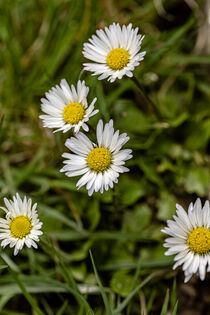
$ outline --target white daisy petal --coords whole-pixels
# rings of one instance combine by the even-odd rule
[[[34,243],[37,248],[36,244],[30,237],[34,235],[37,239],[37,235],[43,234],[40,229],[43,223],[39,221],[38,216],[36,209],[37,204],[32,205],[32,200],[24,197],[23,202],[18,194],[15,195],[12,200],[8,200],[5,198],[4,200],[6,208],[4,208],[7,212],[6,216],[6,220],[4,219],[0,219],[0,239],[2,240],[1,245],[4,249],[8,244],[10,248],[14,248],[14,255],[17,255],[18,253],[23,247],[25,245],[30,248]]]
[[[94,63],[84,63],[84,69],[93,73],[93,75],[99,75],[98,79],[100,80],[108,78],[108,81],[113,82],[117,79],[115,78],[121,79],[125,75],[129,77],[133,76],[132,72],[136,66],[138,66],[141,60],[143,60],[146,53],[145,51],[140,53],[141,46],[144,36],[138,35],[138,28],[132,30],[132,23],[127,26],[123,25],[121,29],[119,24],[114,23],[103,30],[97,30],[95,35],[94,35],[89,39],[89,43],[84,43],[83,48],[83,53],[84,57],[94,62]]]
[[[54,87],[50,90],[46,94],[47,99],[43,98],[40,100],[42,101],[41,108],[46,115],[40,115],[40,118],[43,122],[43,127],[52,128],[56,128],[55,132],[61,131],[64,133],[73,128],[75,133],[79,132],[81,127],[86,131],[90,130],[89,129],[86,123],[89,119],[91,117],[98,113],[98,110],[94,110],[94,105],[97,99],[95,97],[90,106],[88,106],[87,99],[89,88],[85,85],[85,81],[78,81],[76,89],[73,84],[70,88],[66,80],[62,79],[59,86]]]
[[[66,165],[61,170],[61,172],[65,172],[66,176],[70,177],[82,175],[76,185],[79,188],[85,185],[89,195],[93,195],[91,193],[100,191],[101,193],[109,188],[113,188],[114,183],[118,182],[119,173],[129,172],[129,169],[123,166],[127,160],[132,157],[130,149],[120,150],[122,146],[128,139],[127,134],[119,135],[119,131],[114,133],[113,122],[111,119],[103,128],[103,121],[99,120],[96,131],[97,145],[93,144],[84,134],[80,132],[74,137],[67,139],[66,144],[67,148],[71,150],[74,154],[70,153],[65,153],[62,155],[65,159],[63,163]]]
[[[191,278],[193,274],[191,272],[191,274],[187,272],[185,272],[185,278],[184,283],[187,283]]]
[[[98,145],[99,146],[103,145],[102,144],[102,140],[103,128],[103,121],[101,120],[100,119],[97,125],[96,132],[97,139]]]
[[[207,200],[203,208],[200,199],[197,199],[194,205],[191,203],[188,209],[188,214],[178,203],[176,206],[176,215],[173,216],[175,220],[167,220],[167,227],[161,231],[171,236],[165,239],[164,247],[168,249],[165,253],[165,255],[177,255],[173,258],[176,262],[173,267],[174,269],[182,265],[182,268],[185,274],[185,282],[189,281],[193,274],[198,274],[201,280],[205,280],[206,272],[210,272],[210,206]]]

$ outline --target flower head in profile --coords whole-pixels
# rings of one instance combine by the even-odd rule
[[[87,124],[86,124],[90,117],[95,115],[99,111],[94,109],[94,105],[97,99],[95,97],[92,102],[88,107],[87,99],[89,88],[85,85],[85,81],[78,81],[76,89],[73,84],[70,87],[65,79],[62,79],[60,85],[61,86],[57,85],[44,95],[47,97],[41,99],[42,103],[41,105],[42,111],[47,115],[40,115],[40,117],[43,121],[43,126],[50,128],[57,128],[54,132],[61,131],[64,133],[73,128],[75,133],[79,131],[81,126],[87,132],[89,129]]]
[[[132,158],[131,151],[130,149],[121,150],[122,147],[129,139],[126,133],[119,134],[119,130],[114,131],[112,119],[104,127],[101,119],[98,123],[96,132],[97,140],[97,145],[91,142],[87,136],[80,132],[76,136],[66,140],[65,146],[74,153],[64,153],[62,156],[67,159],[63,161],[66,165],[60,170],[63,172],[69,177],[83,175],[77,183],[77,187],[79,188],[85,185],[89,195],[91,196],[95,190],[95,193],[99,191],[102,193],[110,188],[113,188],[113,184],[118,182],[119,173],[129,172],[128,168],[124,166],[126,160]]]
[[[32,205],[32,200],[25,197],[22,201],[18,193],[13,198],[13,200],[4,199],[5,207],[0,207],[0,208],[4,210],[6,214],[6,219],[0,218],[0,239],[2,240],[1,245],[3,248],[8,245],[12,248],[14,247],[14,255],[17,255],[18,253],[23,247],[25,244],[28,248],[32,247],[37,248],[37,244],[35,243],[39,241],[39,236],[44,233],[40,230],[42,226],[42,222],[39,221],[37,212],[36,210],[37,204]]]
[[[191,278],[193,274],[199,274],[201,280],[205,280],[206,270],[210,272],[210,208],[208,200],[203,207],[203,209],[200,199],[197,199],[194,205],[191,203],[188,209],[188,213],[179,205],[177,204],[176,215],[173,216],[174,220],[167,220],[168,227],[167,227],[161,231],[171,236],[165,240],[164,247],[169,248],[164,255],[177,255],[173,258],[176,262],[173,267],[173,269],[181,265],[185,275],[185,283]]]
[[[121,79],[125,75],[129,77],[133,76],[132,72],[136,66],[138,66],[143,59],[146,53],[146,51],[140,52],[142,41],[144,37],[138,33],[138,28],[133,29],[131,23],[127,26],[123,25],[121,28],[119,24],[114,23],[107,28],[106,26],[104,30],[97,30],[95,35],[94,35],[89,39],[89,43],[84,43],[83,52],[84,57],[94,62],[92,63],[84,63],[84,69],[88,71],[93,72],[93,75],[100,75],[99,80],[107,78],[109,82],[114,82],[116,78]]]

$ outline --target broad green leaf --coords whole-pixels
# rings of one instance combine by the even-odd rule
[[[118,294],[124,297],[125,297],[131,292],[132,288],[133,281],[132,277],[125,272],[126,271],[119,270],[113,274],[110,284],[113,291]]]
[[[95,199],[88,203],[87,214],[88,220],[90,225],[89,228],[90,230],[94,230],[97,226],[99,222],[101,216],[100,211],[100,206],[98,200]]]
[[[151,209],[146,205],[148,204],[140,204],[136,206],[135,205],[134,211],[130,210],[126,212],[125,213],[123,219],[123,227],[126,231],[133,232],[139,232],[149,224],[152,214]]]
[[[124,174],[120,180],[119,183],[118,188],[120,196],[120,203],[127,206],[130,205],[134,204],[137,200],[146,194],[145,184],[143,180],[136,180],[129,177],[128,175]]]
[[[162,191],[160,195],[160,197],[157,203],[158,207],[157,218],[164,221],[171,218],[174,213],[175,215],[175,208],[176,200],[174,196],[168,192],[166,191]]]
[[[121,114],[122,116],[120,120],[119,119],[117,123],[117,127],[118,129],[123,131],[124,130],[127,132],[133,132],[141,134],[141,133],[144,134],[151,130],[153,126],[153,120],[139,110],[135,108],[131,104],[127,103],[129,104],[123,104],[123,105],[120,109]]]
[[[162,186],[163,185],[162,180],[160,176],[157,171],[157,165],[149,158],[141,156],[142,157],[139,157],[137,161],[138,165],[140,168],[144,173],[147,178],[152,182],[158,185],[158,186]]]
[[[185,186],[187,192],[190,193],[196,193],[197,195],[202,197],[206,195],[207,194],[208,186],[209,188],[210,176],[209,170],[208,168],[200,167],[198,168],[193,168],[188,171],[186,175]]]

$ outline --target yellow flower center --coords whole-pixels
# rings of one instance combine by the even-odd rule
[[[201,254],[205,254],[209,252],[210,250],[210,231],[208,228],[204,227],[197,227],[199,228],[194,228],[189,234],[188,236],[187,243],[189,247],[194,253]]]
[[[115,48],[110,51],[107,56],[107,64],[111,69],[116,70],[120,70],[124,68],[128,63],[130,59],[130,57],[128,53],[128,51],[123,48]]]
[[[29,233],[32,228],[31,219],[30,220],[27,216],[21,215],[19,215],[12,219],[9,225],[10,230],[13,237],[16,238],[22,239],[24,237],[29,234]]]
[[[83,119],[85,113],[85,109],[84,108],[80,103],[76,102],[73,102],[66,105],[63,111],[63,118],[65,122],[72,124],[76,124]]]
[[[92,169],[97,172],[102,172],[106,170],[109,166],[111,163],[111,154],[109,150],[105,148],[101,147],[97,147],[99,148],[95,148],[89,152],[87,159],[88,166]]]

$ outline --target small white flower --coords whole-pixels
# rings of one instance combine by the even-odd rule
[[[44,233],[40,230],[42,226],[42,222],[39,221],[37,212],[36,210],[37,204],[32,205],[32,200],[24,197],[23,202],[17,192],[16,196],[17,197],[13,196],[13,200],[9,200],[4,197],[4,202],[6,207],[0,207],[2,209],[6,212],[6,219],[0,218],[0,240],[2,240],[1,245],[4,249],[8,244],[12,249],[14,246],[14,255],[17,255],[19,251],[23,248],[24,244],[29,248],[32,246],[37,249],[37,244],[35,243],[39,241],[39,236]]]
[[[98,110],[94,110],[94,105],[97,99],[98,98],[94,98],[91,104],[88,107],[87,98],[89,88],[85,85],[85,81],[77,81],[77,89],[75,89],[74,85],[69,86],[66,80],[64,79],[60,81],[60,86],[53,87],[50,91],[45,94],[46,98],[41,99],[42,102],[41,107],[43,112],[48,115],[40,115],[40,117],[43,121],[43,126],[50,128],[57,128],[54,132],[62,131],[64,133],[73,128],[75,133],[77,133],[81,127],[86,131],[90,130],[86,123],[89,119],[91,117],[98,113]]]
[[[189,281],[193,274],[199,274],[201,280],[205,280],[206,268],[208,273],[210,270],[210,210],[209,201],[206,201],[203,209],[200,199],[197,199],[194,205],[191,203],[188,209],[188,214],[178,203],[176,206],[176,215],[173,216],[174,220],[167,220],[168,227],[167,227],[161,231],[171,236],[165,240],[164,247],[169,248],[165,254],[166,255],[176,255],[174,259],[176,262],[173,267],[173,269],[181,265],[185,275],[185,282]]]
[[[126,160],[133,158],[131,154],[132,150],[128,149],[121,150],[122,147],[129,139],[126,133],[120,135],[118,129],[115,133],[113,126],[113,121],[111,120],[103,127],[103,123],[101,119],[98,123],[96,133],[98,145],[96,145],[89,140],[89,138],[80,132],[76,136],[66,140],[65,146],[76,154],[64,153],[62,156],[67,159],[64,162],[65,166],[61,170],[61,172],[65,172],[68,177],[83,175],[77,183],[77,187],[79,188],[85,185],[90,197],[94,191],[103,193],[104,189],[107,190],[113,188],[113,184],[118,182],[119,173],[129,172],[129,169],[123,166]]]
[[[114,23],[108,27],[110,28],[105,27],[105,31],[101,29],[96,31],[97,36],[93,35],[89,40],[90,43],[84,43],[83,50],[83,56],[95,63],[87,63],[83,64],[85,70],[93,72],[93,75],[100,75],[98,79],[100,80],[104,79],[108,77],[108,81],[114,82],[116,78],[121,79],[125,74],[129,77],[133,76],[132,72],[136,66],[138,66],[143,59],[146,53],[146,51],[140,52],[142,41],[144,37],[138,33],[138,28],[133,29],[131,23],[127,26],[123,25],[121,29],[119,23]]]

